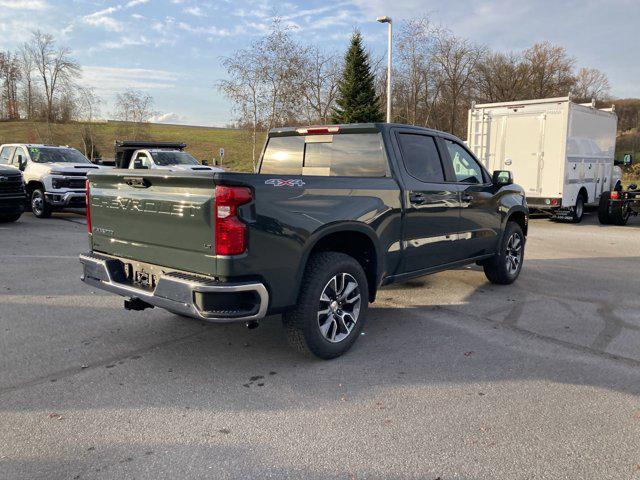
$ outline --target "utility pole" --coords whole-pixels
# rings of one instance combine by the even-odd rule
[[[392,18],[387,16],[377,17],[377,21],[381,23],[388,23],[388,55],[387,76],[387,86],[386,119],[387,123],[391,123],[391,103],[392,81]]]

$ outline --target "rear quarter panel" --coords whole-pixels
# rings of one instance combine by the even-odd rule
[[[284,308],[295,304],[306,259],[314,244],[326,234],[346,230],[363,232],[375,240],[382,263],[379,267],[380,274],[394,273],[400,262],[400,251],[387,252],[401,237],[401,198],[399,186],[393,178],[367,178],[304,176],[276,176],[269,174],[216,174],[216,182],[228,184],[250,185],[254,192],[255,203],[241,208],[242,215],[249,227],[249,246],[246,255],[230,258],[218,257],[217,274],[224,278],[237,278],[258,274],[270,290],[272,309]],[[297,186],[286,185],[278,186],[271,180],[302,180]]]

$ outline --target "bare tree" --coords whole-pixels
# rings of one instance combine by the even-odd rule
[[[114,115],[116,119],[124,123],[121,134],[128,136],[132,139],[136,139],[148,136],[148,121],[157,113],[153,110],[154,100],[152,96],[141,91],[130,89],[116,96],[115,106],[116,108]]]
[[[253,162],[255,167],[257,156],[257,130],[265,128],[271,128],[285,124],[295,124],[299,119],[299,115],[302,108],[300,87],[302,83],[300,77],[305,69],[305,50],[293,42],[288,29],[276,18],[268,35],[253,42],[249,48],[236,51],[233,55],[221,59],[229,78],[217,83],[217,87],[233,101],[241,124],[251,128],[253,141]]]
[[[97,115],[99,115],[101,100],[92,88],[81,88],[77,90],[78,120],[81,120],[81,137],[85,156],[92,160],[99,156],[96,146],[97,142],[94,124]]]
[[[514,53],[488,53],[478,62],[475,75],[478,100],[492,102],[500,102],[526,99],[530,92],[531,74],[531,68],[521,55]]]
[[[575,77],[576,81],[572,91],[577,101],[587,102],[592,100],[604,100],[608,98],[610,91],[610,84],[606,75],[600,70],[593,68],[581,68]]]
[[[569,57],[564,47],[555,46],[548,42],[542,42],[534,45],[524,52],[524,58],[528,62],[531,73],[530,90],[529,94],[530,98],[539,98],[561,96],[567,95],[575,83],[575,79],[573,73],[575,62],[574,58]]]
[[[335,56],[328,55],[315,47],[310,47],[304,60],[305,66],[300,77],[301,84],[299,88],[304,100],[305,113],[307,124],[317,123],[324,124],[330,122],[331,110],[335,100],[340,73],[340,65]]]
[[[448,112],[447,130],[459,136],[463,136],[466,126],[465,112],[470,102],[470,88],[472,84],[472,79],[476,66],[483,54],[483,50],[465,39],[461,39],[447,32],[441,32],[436,39],[434,59],[438,67],[442,80],[442,87],[443,97],[441,102],[445,105]]]
[[[35,69],[33,56],[30,53],[28,44],[24,44],[19,48],[20,67],[22,71],[21,77],[23,89],[22,95],[24,108],[25,117],[29,119],[34,119],[35,101],[34,83],[33,74]]]
[[[5,117],[9,119],[19,119],[18,88],[18,83],[20,79],[20,68],[18,58],[9,51],[5,52],[0,52],[0,81],[2,84],[2,92],[0,96],[5,113]]]
[[[79,77],[81,72],[79,65],[70,55],[70,50],[65,47],[57,47],[53,36],[37,30],[32,33],[32,37],[27,47],[43,86],[46,100],[46,106],[45,117],[49,123],[56,120],[55,115],[54,104],[56,96],[63,87],[72,83],[75,78]]]

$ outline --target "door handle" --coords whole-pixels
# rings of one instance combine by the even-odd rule
[[[424,194],[420,192],[411,192],[409,198],[411,203],[417,205],[421,205],[425,203],[427,199],[426,198]]]

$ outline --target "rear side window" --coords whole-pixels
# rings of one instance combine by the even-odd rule
[[[4,147],[0,152],[0,164],[9,164],[12,152],[14,147]]]
[[[376,133],[369,134],[351,134],[274,137],[270,139],[265,152],[260,173],[274,173],[292,175],[341,176],[370,177],[383,177],[387,175],[386,161],[384,156],[381,135]]]
[[[260,173],[271,174],[296,175],[302,175],[302,170],[304,147],[304,137],[300,136],[293,136],[289,137],[274,137],[270,138],[263,156]]]
[[[434,137],[424,135],[400,133],[399,140],[402,152],[402,156],[404,164],[409,174],[415,178],[424,182],[431,183],[444,183],[444,173],[441,160],[436,145]]]

